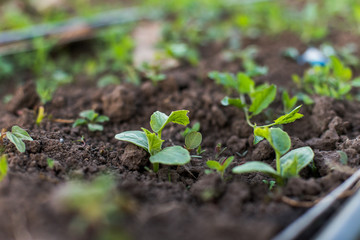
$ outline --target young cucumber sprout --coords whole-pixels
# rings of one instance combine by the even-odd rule
[[[246,163],[233,169],[234,173],[262,172],[272,176],[282,185],[285,179],[298,175],[299,171],[306,166],[313,160],[314,154],[311,148],[305,147],[289,151],[291,144],[290,138],[286,132],[279,128],[273,127],[276,126],[290,123],[304,116],[299,113],[301,106],[296,107],[290,112],[279,117],[272,123],[262,126],[258,126],[251,122],[252,117],[261,113],[273,102],[276,96],[276,85],[263,84],[259,86],[255,86],[255,82],[245,74],[239,73],[236,77],[227,73],[222,73],[214,72],[209,75],[220,83],[231,89],[235,89],[239,94],[239,98],[232,98],[226,97],[222,100],[222,104],[226,106],[231,105],[235,106],[243,110],[248,125],[254,129],[254,145],[264,139],[268,141],[274,150],[276,155],[276,170],[266,163],[254,161]],[[247,99],[250,99],[251,103],[247,104]]]
[[[153,132],[141,127],[142,131],[128,131],[117,134],[115,138],[119,140],[129,142],[138,146],[146,150],[150,155],[150,161],[153,165],[154,172],[157,172],[159,168],[159,164],[172,165],[183,165],[189,162],[191,158],[188,150],[180,146],[173,146],[162,149],[162,144],[164,141],[162,138],[162,131],[168,123],[174,123],[179,124],[185,126],[189,124],[189,119],[187,115],[188,110],[180,110],[176,111],[173,111],[169,116],[159,111],[154,112],[151,117],[150,125]]]
[[[11,142],[13,143],[18,150],[18,151],[22,153],[25,152],[26,148],[25,143],[22,141],[26,140],[29,141],[33,141],[33,140],[27,132],[23,129],[18,126],[13,126],[11,132],[10,131],[6,131],[6,129],[2,129],[1,133],[0,134],[0,153],[4,151],[4,147],[3,140],[5,137]]]
[[[217,171],[220,175],[222,179],[224,178],[224,174],[229,165],[233,162],[234,158],[235,157],[232,156],[228,157],[223,157],[218,161],[212,160],[208,160],[206,163],[209,168]]]
[[[72,127],[76,127],[80,125],[87,125],[89,130],[92,131],[103,131],[103,126],[100,124],[110,120],[109,119],[109,117],[102,115],[100,115],[93,110],[86,110],[84,111],[83,111],[78,115],[83,118],[81,118],[77,119],[74,123]]]

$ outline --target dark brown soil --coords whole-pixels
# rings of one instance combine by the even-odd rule
[[[30,83],[19,89],[10,103],[5,106],[0,104],[0,126],[8,128],[15,124],[27,129],[34,141],[27,143],[27,151],[21,155],[11,143],[5,141],[10,169],[9,175],[0,185],[0,239],[98,239],[101,232],[101,225],[87,227],[82,235],[73,234],[72,228],[75,217],[74,213],[58,209],[54,204],[53,195],[63,183],[76,178],[90,180],[103,173],[110,173],[115,176],[118,194],[127,196],[134,204],[131,211],[115,213],[123,219],[113,224],[135,239],[270,239],[308,209],[289,206],[280,200],[283,195],[299,201],[311,201],[323,197],[352,174],[359,165],[360,144],[359,133],[360,106],[357,102],[340,101],[318,96],[313,106],[303,106],[304,118],[285,127],[292,138],[293,148],[309,145],[314,149],[316,172],[306,169],[301,173],[302,178],[291,179],[285,187],[270,192],[262,180],[269,178],[261,174],[232,175],[229,170],[223,182],[217,174],[205,175],[206,160],[214,158],[214,147],[219,143],[229,148],[224,155],[235,155],[235,160],[231,167],[253,160],[263,161],[274,165],[274,153],[266,141],[254,146],[251,128],[247,126],[241,111],[232,107],[223,107],[219,102],[225,95],[224,91],[206,76],[209,71],[216,70],[235,72],[241,70],[241,63],[227,63],[220,60],[219,51],[208,52],[197,68],[181,67],[168,71],[166,80],[155,86],[145,81],[139,88],[126,84],[99,89],[84,82],[58,89],[52,101],[45,106],[47,115],[53,117],[43,121],[40,126],[36,126],[34,109],[37,99]],[[205,152],[202,159],[194,159],[184,167],[170,167],[162,166],[158,174],[146,171],[144,167],[150,167],[147,154],[141,149],[114,139],[115,134],[128,130],[138,130],[142,127],[149,128],[149,119],[152,113],[157,110],[167,113],[179,109],[188,109],[191,123],[200,122]],[[292,89],[291,74],[301,74],[305,68],[280,56],[281,49],[292,45],[304,51],[305,47],[295,36],[285,34],[280,37],[246,41],[246,45],[255,44],[259,47],[259,63],[269,66],[270,71],[267,76],[258,78],[257,82],[271,82]],[[110,117],[111,121],[105,124],[103,132],[90,132],[84,127],[72,128],[70,124],[54,122],[53,119],[76,119],[79,113],[87,109],[93,109]],[[180,134],[184,127],[172,125],[163,131],[163,137],[170,140],[165,145],[184,144]],[[346,152],[350,163],[346,167],[340,163],[339,150]],[[55,159],[54,168],[48,168],[47,158]],[[278,102],[272,106],[275,113],[282,110]],[[266,116],[261,116],[255,120],[260,123],[266,122]],[[78,141],[83,135],[85,143]],[[245,158],[237,154],[246,152]]]

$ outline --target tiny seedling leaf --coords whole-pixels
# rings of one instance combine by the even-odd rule
[[[191,158],[189,152],[185,149],[179,146],[171,146],[173,147],[168,147],[163,149],[163,150],[156,154],[150,157],[150,162],[153,163],[159,163],[167,165],[183,165],[189,162]]]
[[[210,160],[209,159],[206,163],[209,168],[212,169],[216,170],[220,170],[222,166],[220,164],[218,161]]]
[[[234,98],[224,97],[221,102],[222,105],[224,106],[228,106],[230,105],[238,107],[238,108],[242,108],[246,106],[239,98]]]
[[[257,144],[265,138],[263,137],[254,135],[253,145],[256,145]]]
[[[155,134],[157,133],[152,133],[148,130],[144,128],[142,128],[147,138],[148,144],[148,150],[151,155],[153,155],[161,151],[162,143],[165,141],[161,139]]]
[[[302,118],[304,116],[301,114],[297,112],[301,109],[301,105],[297,107],[294,110],[289,113],[279,117],[279,118],[274,121],[277,125],[287,124],[293,122],[298,119]]]
[[[284,110],[286,114],[287,113],[292,110],[295,105],[296,104],[298,99],[297,96],[295,96],[292,98],[291,99],[287,91],[285,91],[287,90],[283,91],[282,97],[282,101],[284,106]]]
[[[190,132],[190,133],[186,135],[185,140],[185,145],[187,149],[194,149],[201,145],[202,139],[202,134],[198,132]]]
[[[79,116],[87,119],[91,121],[95,121],[95,120],[98,116],[99,114],[97,113],[93,110],[84,110],[86,111],[82,111],[79,115]]]
[[[19,152],[24,153],[26,149],[25,143],[21,140],[23,139],[18,138],[17,136],[10,132],[8,132],[7,131],[6,136],[10,141],[11,142],[13,143],[18,150]]]
[[[286,153],[290,148],[291,144],[291,142],[290,138],[287,133],[279,128],[270,128],[270,134],[271,138],[270,140],[268,139],[270,143],[274,149],[276,151],[282,155]]]
[[[98,116],[95,121],[99,123],[102,123],[110,120],[109,117],[102,115],[100,116]]]
[[[223,164],[222,166],[224,169],[228,169],[226,168],[233,162],[234,158],[235,157],[231,156],[227,158],[226,159]]]
[[[103,131],[103,126],[99,124],[89,123],[87,125],[89,130],[92,131]]]
[[[236,167],[232,169],[232,172],[238,174],[248,173],[257,172],[261,172],[269,175],[273,177],[280,177],[280,175],[269,165],[265,163],[256,161],[252,161],[254,162],[248,162],[242,165]]]
[[[13,134],[18,138],[22,140],[24,140],[33,141],[33,140],[27,132],[23,129],[18,126],[13,126],[12,129],[12,134]]]
[[[298,176],[297,165],[298,160],[298,156],[296,155],[294,155],[294,158],[290,161],[285,162],[281,167],[281,175],[285,178],[295,177]]]
[[[265,109],[274,101],[276,94],[276,87],[275,85],[271,85],[261,90],[258,90],[251,94],[252,103],[250,106],[249,111],[252,112],[252,115],[256,115],[260,113]]]
[[[250,93],[254,91],[255,83],[247,74],[242,73],[238,73],[237,77],[239,86],[238,85],[238,89],[239,93],[241,93],[245,94]]]
[[[296,171],[296,175],[306,166],[312,161],[314,157],[314,153],[312,149],[309,147],[302,147],[291,151],[280,158],[281,173],[282,171],[283,173],[283,169],[289,161],[290,162],[296,160],[297,164]]]
[[[81,125],[85,125],[89,122],[87,120],[83,118],[78,118],[80,119],[76,119],[72,126],[74,128]]]
[[[187,117],[188,110],[177,110],[179,111],[174,111],[168,116],[165,114],[161,112],[157,111],[151,115],[150,125],[153,131],[157,133],[161,132],[162,130],[166,125],[167,124],[171,122],[186,126],[190,122],[188,116]]]
[[[337,151],[337,152],[339,155],[341,164],[346,165],[348,164],[348,158],[347,154],[343,151]]]
[[[118,140],[129,142],[143,148],[148,152],[149,152],[149,149],[148,140],[145,133],[142,131],[127,131],[118,134],[114,137]]]

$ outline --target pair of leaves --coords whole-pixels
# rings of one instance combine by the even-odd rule
[[[259,114],[265,109],[274,101],[276,94],[276,87],[275,85],[271,85],[269,86],[265,86],[250,93],[250,97],[252,102],[250,106],[249,106],[239,98],[232,98],[226,97],[221,101],[222,105],[226,106],[231,105],[240,108],[248,107],[249,111],[254,116]],[[246,87],[242,87],[241,89],[244,93],[250,91],[253,87],[254,86],[249,83]],[[246,79],[245,77],[242,78]]]
[[[217,171],[223,175],[223,174],[230,164],[233,162],[234,158],[232,155],[231,157],[225,158],[220,161],[220,162],[212,160],[208,160],[206,163],[209,168]]]
[[[272,125],[280,125],[287,124],[293,122],[298,119],[302,118],[304,116],[298,112],[302,106],[300,105],[290,112],[290,113],[283,115],[276,119]],[[265,138],[263,135],[263,134],[267,134],[265,133],[260,133],[263,131],[260,129],[264,129],[264,127],[258,127],[254,129],[254,145],[256,144]],[[277,130],[271,130],[269,131],[274,131],[274,135]],[[255,131],[256,129],[258,129],[256,134]],[[282,135],[287,135],[286,133]]]
[[[86,110],[84,111],[83,111],[78,115],[83,118],[81,118],[77,119],[72,126],[73,128],[82,125],[87,125],[89,130],[92,131],[103,131],[103,126],[100,124],[98,123],[103,123],[107,121],[109,121],[109,117],[102,115],[100,115],[93,110]]]
[[[237,174],[256,172],[261,172],[271,176],[277,179],[284,179],[298,176],[299,172],[305,167],[310,164],[314,157],[314,153],[310,147],[303,147],[291,151],[280,158],[280,173],[278,172],[269,165],[265,163],[256,161],[246,163],[242,165],[235,167],[232,171]]]
[[[162,150],[162,145],[163,141],[160,136],[161,132],[166,125],[171,122],[183,125],[187,125],[189,123],[189,119],[187,115],[188,111],[186,110],[179,110],[173,112],[168,116],[163,113],[158,111],[152,114],[151,118],[150,125],[154,133],[153,133],[146,129],[142,128],[143,131],[128,131],[120,133],[115,136],[116,139],[132,143],[146,150],[151,155],[150,162],[155,163],[160,163],[168,165],[181,165],[185,164],[189,162],[191,158],[189,152],[185,149],[179,146],[168,147]]]
[[[25,152],[26,148],[25,143],[23,142],[24,140],[33,141],[33,140],[27,132],[23,129],[18,126],[13,126],[11,132],[9,132],[9,131],[5,133],[6,137],[8,138],[10,142],[12,142],[15,146],[21,153]]]
[[[186,125],[190,123],[188,116],[187,117],[188,110],[179,110],[177,111],[173,111],[169,116],[164,113],[157,111],[156,112],[152,114],[150,121],[150,125],[152,129],[155,133],[161,133],[161,132],[166,125],[171,122],[186,126]]]
[[[284,108],[284,112],[287,113],[291,111],[296,104],[298,100],[298,98],[299,97],[295,96],[291,98],[290,98],[289,94],[285,89],[282,94],[282,101]]]

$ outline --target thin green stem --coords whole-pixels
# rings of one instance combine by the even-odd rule
[[[279,153],[276,151],[275,150],[276,156],[276,168],[277,172],[281,175],[280,162],[280,153]]]
[[[159,163],[153,163],[153,170],[156,174],[158,172],[159,168]]]
[[[246,100],[244,95],[242,94],[240,94],[240,99],[241,101],[245,106],[242,108],[244,112],[246,118],[247,124],[253,128],[255,128],[255,125],[250,122],[250,118],[248,110],[246,106]]]

